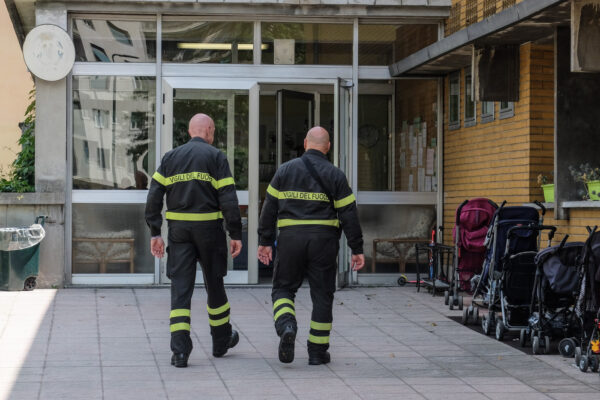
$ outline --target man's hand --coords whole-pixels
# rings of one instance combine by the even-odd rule
[[[236,258],[240,253],[242,249],[242,241],[240,240],[231,240],[230,243],[230,251],[232,258]]]
[[[152,238],[151,241],[151,251],[152,255],[158,258],[162,258],[164,255],[164,248],[165,250],[164,242],[161,236],[156,238]]]
[[[269,265],[272,260],[272,247],[270,246],[259,246],[258,249],[258,258],[263,264],[268,265]]]
[[[364,254],[360,254],[356,255],[353,254],[351,258],[351,262],[352,268],[353,271],[357,271],[363,268],[365,264],[365,261]]]

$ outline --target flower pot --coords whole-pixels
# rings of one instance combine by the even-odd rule
[[[596,200],[596,201],[600,200],[600,180],[596,180],[594,181],[590,181],[586,183],[587,185],[588,191],[590,198],[590,200]]]
[[[541,185],[544,195],[544,201],[547,203],[553,203],[554,201],[554,184],[544,184],[546,185]]]

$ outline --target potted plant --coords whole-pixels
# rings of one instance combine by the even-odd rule
[[[554,201],[554,185],[553,183],[549,183],[550,181],[549,177],[543,174],[539,174],[537,178],[538,185],[539,184],[540,184],[543,190],[544,196],[544,201],[547,203],[553,203]]]
[[[591,167],[589,163],[582,164],[577,168],[570,166],[569,169],[572,176],[576,182],[583,182],[586,192],[582,197],[586,200],[600,200],[600,167]]]

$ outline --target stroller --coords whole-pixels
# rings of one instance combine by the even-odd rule
[[[477,324],[479,307],[488,308],[488,315],[484,316],[481,322],[484,333],[488,336],[496,324],[496,312],[501,311],[500,292],[500,286],[504,265],[511,256],[522,252],[531,251],[537,252],[538,246],[539,227],[542,223],[537,208],[528,206],[519,206],[505,207],[505,200],[495,213],[486,235],[486,252],[483,265],[482,273],[473,277],[471,281],[475,288],[470,306],[463,311],[462,322],[467,325],[470,321]],[[514,226],[526,227],[531,229],[520,229],[513,231],[514,238],[508,242],[508,232]],[[542,217],[545,213],[545,209],[541,203],[535,202],[542,211]]]
[[[452,311],[456,305],[459,309],[463,311],[463,298],[459,295],[459,291],[472,292],[470,281],[473,275],[481,273],[485,252],[484,240],[494,213],[498,208],[497,204],[487,198],[476,198],[470,200],[466,200],[456,209],[456,221],[453,234],[455,249],[454,267],[449,290],[445,291],[445,303]]]
[[[580,281],[579,294],[576,305],[575,312],[579,319],[581,326],[580,346],[575,349],[575,361],[581,371],[585,372],[590,368],[593,372],[597,372],[600,366],[600,247],[600,231],[597,231],[597,226],[592,229],[588,227],[589,236],[585,243],[581,260]]]
[[[559,348],[562,355],[566,357],[573,356],[576,344],[573,338],[579,334],[580,325],[574,312],[579,284],[580,258],[584,245],[580,242],[566,243],[568,235],[558,245],[547,248],[539,252],[535,258],[535,263],[537,267],[531,305],[531,314],[529,318],[529,326],[521,330],[520,337],[520,345],[525,346],[529,336],[531,339],[533,354],[550,353],[550,340],[558,337],[562,338]]]

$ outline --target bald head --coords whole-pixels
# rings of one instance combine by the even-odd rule
[[[214,136],[215,126],[213,120],[207,114],[198,113],[191,118],[189,124],[188,133],[192,138],[197,137],[204,139],[207,143],[212,144],[214,140]]]
[[[309,130],[306,137],[304,142],[304,146],[305,150],[313,149],[320,151],[325,154],[327,154],[330,148],[330,143],[328,131],[323,128],[319,126],[315,126]]]

